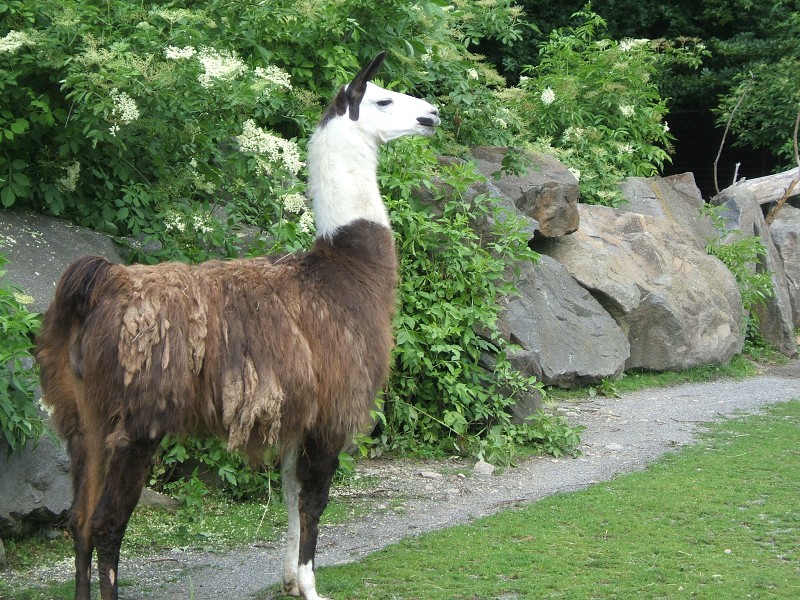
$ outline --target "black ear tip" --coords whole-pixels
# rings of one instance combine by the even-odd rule
[[[349,110],[350,119],[356,121],[359,116],[359,105],[367,88],[367,82],[373,78],[381,66],[387,55],[387,51],[383,50],[376,55],[367,65],[362,68],[347,88],[346,92],[347,102]]]

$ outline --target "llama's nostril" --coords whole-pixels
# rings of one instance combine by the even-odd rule
[[[428,113],[433,116],[418,117],[417,121],[422,125],[430,127],[434,127],[440,124],[440,120],[438,114],[438,109],[434,108]]]

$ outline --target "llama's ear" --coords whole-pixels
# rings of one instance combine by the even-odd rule
[[[374,76],[381,66],[387,54],[387,51],[382,51],[368,64],[364,66],[347,87],[347,101],[350,119],[354,121],[358,120],[359,116],[359,106],[366,90],[367,84]]]

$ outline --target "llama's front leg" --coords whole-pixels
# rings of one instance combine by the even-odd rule
[[[282,476],[281,481],[288,517],[288,525],[286,545],[286,551],[283,568],[283,592],[288,595],[295,596],[300,595],[297,579],[300,539],[299,486],[296,469],[298,451],[296,446],[292,446],[284,454],[281,460],[281,468]]]
[[[306,600],[326,600],[317,594],[314,570],[314,564],[318,535],[319,520],[328,502],[330,485],[338,464],[338,451],[332,453],[310,436],[306,440],[297,460],[297,479],[300,485],[299,492],[299,507],[300,527],[297,578],[300,595]]]
[[[139,500],[148,468],[159,440],[149,440],[141,442],[132,442],[128,447],[116,450],[109,465],[109,471],[101,498],[92,518],[92,531],[97,551],[101,596],[102,600],[117,600],[119,580],[118,568],[120,549],[130,516]]]

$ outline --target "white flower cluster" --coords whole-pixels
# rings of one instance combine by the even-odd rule
[[[21,47],[27,45],[33,45],[34,41],[27,33],[13,30],[10,30],[4,37],[0,38],[0,53],[13,53]]]
[[[651,41],[648,39],[637,39],[627,38],[622,40],[619,44],[620,50],[626,52],[631,50],[645,45]]]
[[[113,88],[110,93],[114,106],[112,113],[117,120],[122,123],[129,123],[139,118],[140,114],[139,110],[134,99],[125,92],[120,92],[117,88]]]
[[[302,214],[306,209],[306,199],[302,194],[296,193],[289,193],[283,197],[283,208],[288,212],[296,214]]]
[[[620,104],[619,109],[622,115],[627,118],[632,118],[635,113],[635,109],[632,105],[624,104]]]
[[[632,143],[628,142],[627,143],[623,143],[619,145],[619,152],[622,154],[633,154],[634,150],[634,147]]]
[[[113,88],[110,92],[110,96],[114,104],[112,111],[113,124],[108,130],[114,137],[120,129],[119,124],[127,124],[139,118],[140,114],[139,110],[134,99],[125,92],[121,92],[117,88]]]
[[[56,180],[57,187],[63,192],[73,192],[76,188],[80,173],[81,167],[79,161],[74,161],[62,169],[66,172],[65,176]]]
[[[256,67],[254,71],[255,75],[273,85],[291,90],[292,88],[289,74],[281,68],[273,65],[270,65],[265,68],[263,67]]]
[[[300,153],[297,145],[293,142],[267,132],[257,126],[253,120],[250,119],[244,122],[242,135],[235,136],[242,152],[252,153],[266,158],[268,163],[261,162],[260,165],[266,174],[272,173],[272,165],[280,165],[292,175],[296,175],[304,164],[300,159]]]
[[[186,214],[173,210],[166,214],[164,218],[164,223],[167,231],[182,233],[186,232],[187,226]],[[191,213],[191,226],[195,232],[203,234],[211,233],[214,231],[213,220],[210,214],[205,214],[198,212]]]
[[[614,199],[618,198],[618,194],[613,191],[609,190],[599,190],[595,192],[596,196],[606,203],[610,205]]]
[[[301,216],[298,223],[300,230],[306,233],[311,233],[315,228],[314,218],[312,213],[309,211],[305,211]]]
[[[195,231],[205,234],[210,233],[214,231],[213,222],[209,214],[208,215],[197,213],[192,214],[192,220]]]
[[[169,45],[164,52],[165,58],[169,60],[174,60],[191,59],[197,52],[192,46],[180,47],[173,46]]]
[[[183,219],[183,215],[179,213],[175,212],[169,212],[164,218],[164,223],[167,231],[173,231],[184,232],[186,227],[186,223]]]
[[[315,225],[313,214],[308,207],[306,199],[304,195],[300,193],[288,193],[282,197],[282,203],[285,216],[281,218],[279,222],[282,227],[291,221],[285,217],[286,213],[299,215],[297,222],[298,229],[305,233],[310,233],[314,231]]]
[[[230,51],[219,51],[213,48],[203,47],[197,55],[204,72],[198,76],[201,85],[206,88],[211,87],[216,80],[228,80],[233,79],[242,73],[246,70],[246,66],[240,58]]]
[[[577,142],[581,141],[585,136],[585,130],[582,128],[574,126],[570,126],[564,131],[563,135],[563,139],[565,143]]]
[[[151,9],[151,13],[160,17],[172,24],[176,23],[182,19],[191,20],[198,20],[196,13],[187,9],[179,9],[158,7]]]
[[[547,106],[551,105],[555,101],[556,97],[555,93],[552,88],[548,86],[541,93],[540,98],[543,103]]]
[[[315,228],[313,215],[308,209],[306,199],[304,195],[299,193],[288,193],[283,198],[283,207],[286,212],[300,215],[298,222],[298,226],[300,230],[306,233],[312,232]]]
[[[198,190],[211,194],[216,190],[216,186],[213,182],[206,179],[205,175],[197,170],[197,162],[195,158],[192,158],[189,163],[190,167],[190,171],[193,177],[193,183]]]
[[[204,71],[198,76],[199,83],[205,88],[210,88],[217,80],[231,80],[249,71],[248,67],[234,52],[225,50],[220,51],[209,47],[203,47],[199,51],[190,46],[179,47],[170,45],[164,49],[164,57],[168,60],[186,60],[196,57]],[[292,87],[289,73],[273,64],[266,67],[256,67],[251,73],[263,83],[258,87],[263,90],[266,85],[285,88],[291,91]]]
[[[479,79],[479,74],[477,70],[473,68],[467,70],[467,74],[470,79],[477,80]]]

